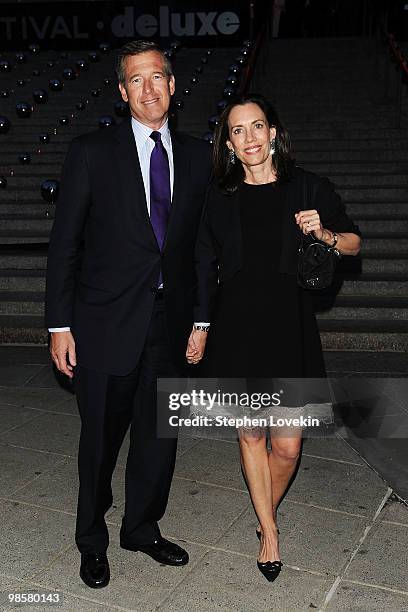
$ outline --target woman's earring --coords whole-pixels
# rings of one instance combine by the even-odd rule
[[[274,155],[276,150],[275,145],[275,138],[273,138],[270,142],[270,154],[273,155]]]
[[[235,164],[236,158],[235,153],[232,149],[230,150],[229,151],[229,161],[231,164]]]

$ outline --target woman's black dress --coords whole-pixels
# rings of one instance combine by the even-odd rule
[[[275,378],[325,377],[325,371],[320,340],[310,295],[298,286],[296,275],[278,273],[278,266],[281,248],[281,219],[285,202],[285,184],[252,185],[243,183],[240,189],[239,198],[244,266],[230,279],[221,284],[218,291],[214,315],[212,319],[205,353],[200,370],[200,376],[211,378]]]

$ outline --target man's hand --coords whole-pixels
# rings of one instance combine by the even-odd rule
[[[75,342],[73,337],[71,331],[66,331],[64,332],[55,332],[51,333],[50,351],[52,359],[59,371],[71,378],[73,377],[73,368],[76,364]]]
[[[202,359],[204,352],[208,334],[208,332],[198,330],[197,331],[193,325],[193,328],[189,338],[187,347],[186,356],[187,360],[189,364],[196,364]]]

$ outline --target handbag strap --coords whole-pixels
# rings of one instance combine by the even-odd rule
[[[317,182],[313,181],[311,190],[309,183],[307,179],[307,172],[303,171],[303,196],[301,206],[301,210],[309,210],[314,201],[317,190]],[[299,227],[301,234],[300,250],[303,246],[304,242],[307,238],[307,237]],[[315,239],[317,243],[318,239]]]

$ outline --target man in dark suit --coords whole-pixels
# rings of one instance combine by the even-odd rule
[[[51,333],[50,351],[57,368],[74,380],[82,427],[78,457],[80,483],[77,516],[76,541],[81,554],[81,578],[89,587],[98,588],[108,585],[110,573],[106,552],[109,538],[104,516],[112,504],[111,479],[121,444],[130,425],[130,446],[126,466],[125,507],[120,536],[121,546],[128,550],[144,552],[162,564],[183,565],[189,561],[187,552],[162,537],[158,525],[165,511],[174,467],[177,439],[159,438],[156,429],[156,378],[184,375],[186,343],[192,326],[195,279],[193,250],[211,167],[211,153],[208,143],[169,130],[167,121],[170,101],[175,89],[175,82],[169,62],[161,50],[152,42],[136,41],[127,45],[119,53],[117,69],[121,96],[129,103],[131,118],[117,126],[84,135],[72,141],[63,169],[60,194],[49,248],[46,301],[46,323]]]

